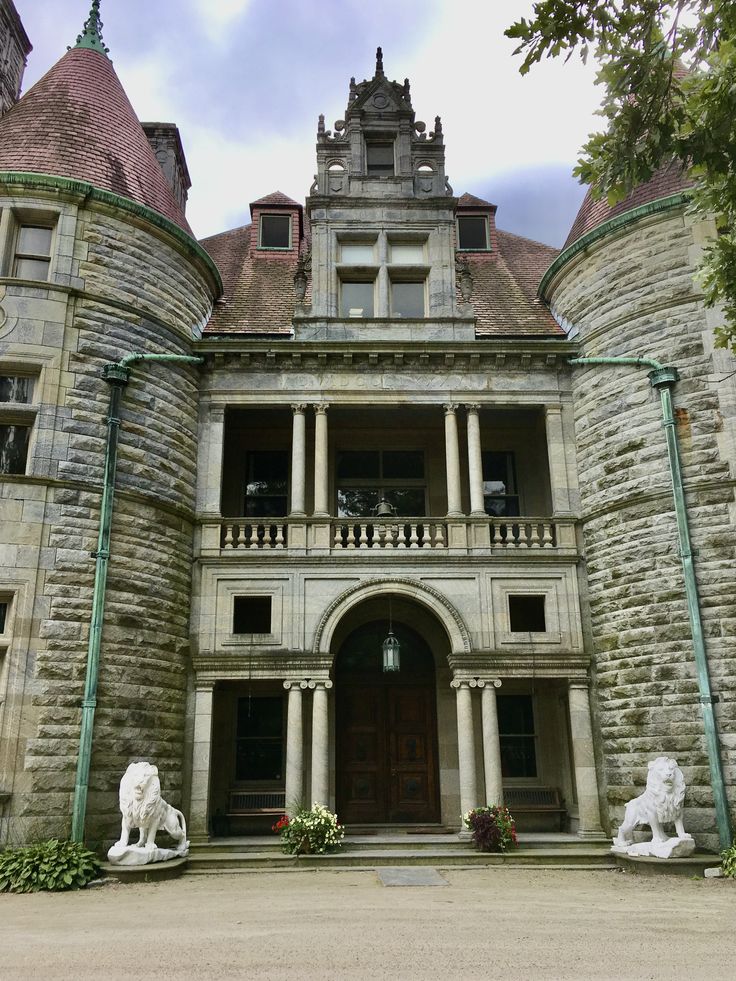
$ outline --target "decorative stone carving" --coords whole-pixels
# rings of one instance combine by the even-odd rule
[[[119,798],[122,817],[121,838],[108,850],[108,860],[113,864],[135,866],[184,857],[188,854],[189,846],[186,829],[186,822],[182,813],[161,798],[160,782],[157,767],[147,762],[130,763],[120,783]],[[157,848],[155,842],[156,832],[163,829],[179,843],[175,849]],[[129,845],[130,833],[135,828],[139,828],[139,841],[134,845]]]
[[[660,858],[686,857],[695,851],[695,841],[685,831],[683,823],[685,788],[684,776],[676,761],[672,758],[660,757],[649,762],[646,791],[626,804],[624,819],[613,842],[612,852],[632,856],[648,856]],[[652,832],[652,841],[634,843],[634,829],[642,825],[649,825]],[[666,824],[675,824],[676,837],[668,837],[662,827]]]
[[[473,289],[473,280],[467,259],[456,256],[456,275],[457,283],[461,293],[462,298],[464,302],[469,302],[471,298]]]

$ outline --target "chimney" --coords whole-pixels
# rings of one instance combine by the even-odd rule
[[[183,211],[186,209],[187,193],[191,186],[191,182],[178,128],[175,124],[158,122],[142,122],[142,127],[166,178],[172,189],[176,199]]]

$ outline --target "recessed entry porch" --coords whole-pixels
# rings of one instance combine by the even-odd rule
[[[255,653],[247,673],[252,676],[198,683],[198,732],[210,742],[195,746],[192,805],[194,835],[222,837],[264,833],[283,810],[318,800],[329,804],[349,828],[460,829],[462,810],[505,797],[522,832],[600,831],[587,691],[583,683],[560,678],[470,676],[459,667],[463,655],[454,654],[440,617],[426,605],[390,589],[354,604],[339,620],[330,639],[330,670],[314,671],[315,676],[263,677]],[[391,629],[400,642],[400,670],[383,673],[381,644]],[[581,811],[578,798],[581,785],[585,804]]]

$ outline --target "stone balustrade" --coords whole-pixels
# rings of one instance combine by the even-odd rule
[[[315,517],[281,518],[273,521],[250,518],[209,518],[201,521],[201,552],[211,555],[236,551],[240,554],[290,550],[320,553],[382,552],[403,549],[442,553],[448,551],[454,554],[512,553],[517,556],[533,552],[572,556],[577,554],[575,521],[571,518],[463,516],[456,518],[410,517],[385,521]]]

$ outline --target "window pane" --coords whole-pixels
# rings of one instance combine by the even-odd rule
[[[418,283],[394,282],[391,287],[392,299],[392,314],[397,317],[420,318],[425,317],[424,282]]]
[[[0,600],[0,634],[5,633],[5,628],[7,620],[8,603],[4,600]]]
[[[385,498],[394,508],[396,514],[409,517],[425,515],[425,495],[424,488],[386,488],[384,494]]]
[[[545,607],[545,595],[510,595],[508,599],[509,605],[510,629],[513,632],[546,632]]]
[[[271,596],[238,596],[234,598],[233,613],[233,634],[266,634],[271,632]]]
[[[26,426],[8,425],[0,425],[0,473],[17,474],[25,474],[27,457],[30,428]]]
[[[31,401],[32,379],[27,376],[0,376],[0,402],[28,403]]]
[[[366,147],[367,175],[388,176],[393,175],[394,171],[394,148],[392,142],[367,142]]]
[[[421,264],[425,262],[425,255],[423,243],[395,243],[391,245],[391,262],[395,264]]]
[[[534,720],[532,700],[531,695],[497,695],[499,733],[510,735],[534,735]]]
[[[282,766],[283,752],[281,739],[261,739],[238,739],[237,743],[235,776],[237,780],[259,780],[263,781],[278,780],[282,778]]]
[[[371,517],[380,499],[379,490],[361,488],[337,488],[338,517]]]
[[[16,277],[26,279],[47,280],[50,263],[49,260],[36,259],[17,257],[15,260],[13,274]]]
[[[380,475],[379,465],[380,461],[379,451],[340,451],[337,457],[337,475],[340,480],[361,479],[378,479]]]
[[[458,229],[459,249],[474,250],[488,250],[487,227],[487,219],[484,217],[477,216],[475,217],[458,217]]]
[[[362,264],[370,264],[374,262],[374,248],[372,243],[364,243],[357,242],[353,243],[341,243],[340,250],[341,261],[345,263]]]
[[[383,477],[390,479],[424,479],[424,456],[422,451],[383,451]]]
[[[527,736],[508,736],[500,735],[500,749],[502,776],[508,778],[535,778],[537,775],[536,758],[534,738]]]
[[[290,236],[291,216],[287,215],[261,215],[261,246],[269,248],[289,248],[290,244]]]
[[[341,317],[373,317],[374,286],[373,282],[341,282]]]
[[[23,255],[44,256],[50,256],[52,231],[50,228],[26,226],[22,226],[19,230],[17,247],[16,252]]]
[[[263,737],[281,737],[282,733],[283,701],[281,697],[258,697],[252,698],[240,697],[238,701],[238,710],[237,733],[238,738],[242,738],[258,736]]]
[[[289,457],[288,451],[252,451],[246,455],[245,515],[252,517],[279,517],[287,514],[287,500]]]

